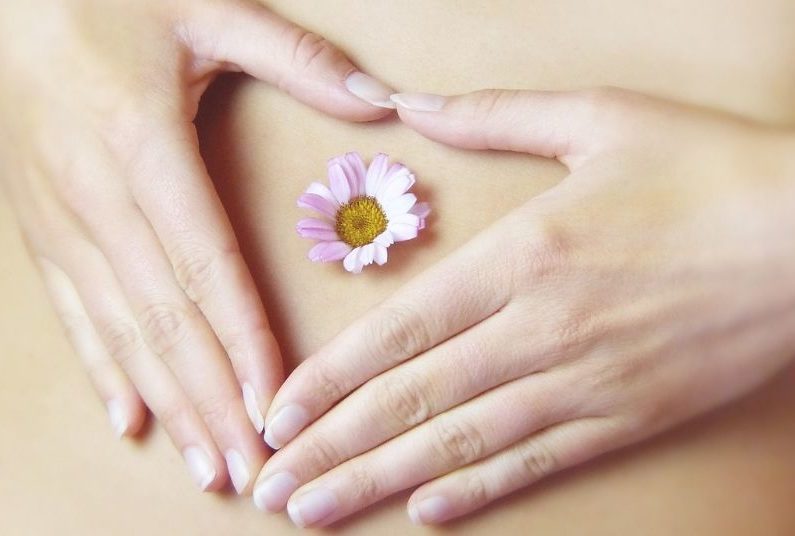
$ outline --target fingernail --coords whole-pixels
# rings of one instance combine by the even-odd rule
[[[338,506],[338,501],[331,491],[325,488],[316,488],[302,495],[296,500],[289,503],[287,507],[289,516],[293,522],[300,527],[304,527],[313,525],[327,518],[334,513]]]
[[[124,409],[120,401],[116,399],[109,400],[106,405],[111,425],[115,434],[118,438],[122,438],[128,429],[128,424]]]
[[[216,477],[216,472],[209,457],[203,450],[198,447],[189,447],[183,450],[183,456],[188,466],[190,473],[203,492]]]
[[[395,91],[373,77],[358,71],[355,71],[348,76],[345,81],[346,88],[355,96],[375,106],[384,108],[395,109],[394,103],[390,100],[390,95]]]
[[[306,425],[309,419],[307,411],[299,405],[288,405],[279,410],[267,428],[264,434],[264,439],[266,443],[274,449],[279,449],[299,433]]]
[[[256,486],[253,494],[255,506],[261,510],[271,512],[277,512],[283,510],[289,498],[299,485],[297,478],[292,474],[288,472],[280,472],[271,476]]]
[[[244,383],[242,390],[244,403],[247,414],[258,434],[262,434],[264,427],[264,418],[259,408],[255,392],[250,383]]]
[[[425,499],[416,504],[411,503],[408,508],[408,514],[413,524],[420,525],[434,523],[438,523],[445,520],[451,514],[451,505],[445,498],[438,496]]]
[[[232,482],[234,488],[239,495],[247,488],[250,476],[245,460],[239,452],[233,449],[231,449],[226,451],[224,455]]]
[[[435,112],[439,111],[444,107],[447,100],[444,96],[422,93],[395,93],[390,96],[390,100],[401,107],[412,111],[427,112]]]

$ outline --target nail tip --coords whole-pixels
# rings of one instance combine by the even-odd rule
[[[293,523],[299,527],[303,528],[306,526],[300,514],[298,507],[293,503],[287,503],[287,509],[288,515]]]

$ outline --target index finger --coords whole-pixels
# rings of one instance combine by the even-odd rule
[[[277,393],[266,418],[265,441],[275,449],[282,447],[305,427],[358,387],[373,377],[429,349],[485,319],[503,307],[508,300],[509,288],[495,284],[504,278],[494,276],[495,271],[511,269],[502,258],[483,258],[484,247],[494,248],[492,233],[481,235],[464,247],[411,281],[391,297],[344,330],[328,344],[296,368]]]

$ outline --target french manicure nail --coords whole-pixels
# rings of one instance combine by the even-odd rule
[[[248,484],[250,476],[245,460],[241,454],[237,450],[229,449],[224,454],[229,472],[235,491],[240,494],[244,491]]]
[[[297,488],[299,483],[296,477],[292,474],[288,472],[280,472],[271,476],[256,486],[253,494],[254,502],[257,508],[264,511],[273,512],[277,512],[283,510],[290,496]]]
[[[278,411],[266,429],[264,435],[265,442],[274,449],[279,449],[294,437],[307,425],[309,418],[307,411],[302,407],[298,405],[287,405]]]
[[[445,105],[447,100],[444,96],[422,93],[395,93],[390,96],[390,100],[401,107],[412,111],[427,112],[436,112],[441,110]]]
[[[329,490],[325,488],[316,488],[302,495],[297,500],[289,502],[287,507],[289,516],[293,522],[300,527],[305,527],[318,523],[332,515],[338,507],[338,502],[334,494]]]
[[[359,71],[355,71],[346,77],[345,84],[346,88],[355,96],[375,106],[384,108],[395,109],[394,103],[390,100],[390,95],[395,91],[376,79]]]
[[[418,525],[433,523],[437,523],[445,520],[451,514],[451,505],[444,497],[437,496],[425,499],[416,504],[411,503],[408,508],[408,514],[413,524]]]
[[[116,399],[109,400],[106,405],[109,418],[115,435],[119,438],[123,437],[128,428],[128,422],[122,405],[120,401]]]
[[[183,456],[192,476],[203,492],[216,477],[216,472],[209,457],[201,448],[192,446],[184,449]]]
[[[262,434],[264,427],[264,418],[257,402],[257,398],[254,389],[250,383],[244,383],[242,390],[244,403],[247,414],[258,434]]]

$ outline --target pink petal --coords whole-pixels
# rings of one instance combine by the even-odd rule
[[[388,257],[387,249],[385,246],[375,243],[377,244],[373,244],[374,248],[374,261],[379,265],[384,265],[387,261],[387,255]]]
[[[384,180],[390,180],[400,175],[411,175],[409,169],[400,163],[393,163],[389,168],[384,175]]]
[[[340,204],[345,204],[349,202],[351,197],[351,189],[347,178],[342,167],[337,162],[329,165],[328,173],[331,189],[331,191],[336,199]]]
[[[406,213],[413,207],[416,202],[416,196],[413,194],[404,194],[396,198],[391,199],[385,202],[382,208],[386,211],[387,218],[391,220],[392,218]]]
[[[332,242],[320,242],[310,249],[307,257],[314,262],[328,262],[337,261],[346,257],[352,248],[346,243],[339,241],[334,241]]]
[[[306,193],[319,195],[335,205],[338,205],[336,198],[333,195],[328,187],[321,183],[318,182],[314,182],[307,188]]]
[[[299,207],[314,210],[328,216],[333,219],[335,218],[338,205],[332,202],[320,195],[312,193],[306,193],[299,196],[297,204]]]
[[[382,153],[379,153],[374,157],[369,166],[366,175],[366,195],[373,197],[375,196],[380,186],[383,177],[386,173],[388,168],[389,160],[388,156]]]
[[[420,222],[420,218],[417,215],[409,213],[403,213],[405,214],[398,215],[390,219],[389,223],[412,225],[418,227]]]
[[[365,195],[365,183],[366,169],[363,161],[360,155],[355,152],[350,152],[342,156],[336,157],[331,160],[329,164],[335,163],[341,166],[347,178],[351,192],[351,198],[353,198]]]
[[[426,220],[431,211],[430,204],[426,202],[419,202],[414,205],[409,211],[409,213],[419,216],[419,225],[418,227],[420,230],[425,228]]]
[[[409,190],[414,183],[414,176],[410,174],[399,174],[383,181],[376,195],[376,199],[383,205],[388,201],[405,193]]]
[[[359,260],[359,255],[361,248],[357,247],[348,253],[346,257],[344,258],[343,263],[344,268],[349,272],[354,273],[360,273],[363,267]]]
[[[296,226],[296,230],[301,237],[315,240],[332,241],[337,241],[339,238],[334,228],[330,222],[314,218],[306,218],[299,221]]]

